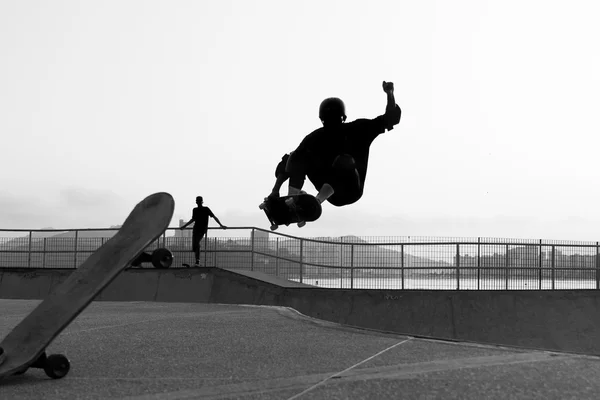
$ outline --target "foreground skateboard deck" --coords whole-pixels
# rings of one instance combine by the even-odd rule
[[[93,300],[142,250],[160,236],[168,227],[174,211],[174,200],[169,193],[157,193],[147,197],[135,207],[117,233],[94,253],[79,267],[8,334],[0,344],[0,380],[8,376],[23,373],[30,367],[43,368],[47,375],[55,379],[64,377],[68,372],[70,365],[68,359],[62,355],[46,356],[45,349]]]
[[[316,221],[321,215],[322,211],[321,203],[314,196],[307,194],[298,194],[300,195],[286,196],[277,198],[269,197],[265,198],[264,202],[259,205],[259,208],[263,210],[271,224],[270,230],[276,230],[279,225],[288,225],[291,223],[298,223],[299,228],[304,226],[306,222]]]

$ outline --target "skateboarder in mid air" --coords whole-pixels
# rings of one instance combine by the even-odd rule
[[[289,154],[284,155],[275,172],[276,182],[269,197],[279,197],[279,192],[284,182],[289,179],[288,195],[300,194],[307,176],[319,192],[316,198],[320,201],[328,200],[332,204],[338,207],[354,203],[362,197],[366,177],[370,145],[378,135],[392,129],[400,121],[401,109],[395,102],[393,83],[384,81],[382,87],[387,96],[387,106],[384,114],[372,119],[358,119],[346,124],[345,104],[338,98],[327,98],[320,104],[319,117],[323,125],[305,137],[297,148]]]
[[[199,205],[192,210],[192,217],[187,223],[180,227],[181,231],[193,222],[194,222],[192,237],[192,247],[195,257],[195,266],[199,266],[199,262],[200,242],[205,235],[207,231],[210,216],[212,218],[218,223],[222,229],[228,229],[219,220],[208,207],[203,206],[203,200],[202,196],[196,196],[196,204]]]

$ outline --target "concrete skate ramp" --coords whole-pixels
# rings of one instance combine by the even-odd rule
[[[275,282],[263,281],[260,277],[223,270],[213,270],[214,280],[210,301],[215,303],[276,305],[291,307],[306,315],[320,319],[365,328],[395,332],[411,335],[462,341],[466,341],[600,355],[600,292],[592,290],[556,291],[427,291],[323,289],[306,285],[286,287]]]
[[[122,272],[99,294],[95,300],[100,301],[152,301],[175,302],[208,302],[212,284],[212,275],[202,272],[198,269],[176,269],[168,270],[146,269],[129,269]],[[43,299],[58,285],[64,281],[72,273],[73,269],[5,269],[0,269],[0,299]]]
[[[432,291],[322,290],[315,290],[310,293],[294,290],[287,293],[282,304],[314,317],[344,324],[413,335],[454,340],[507,345],[600,355],[600,342],[599,293],[592,291],[539,292],[512,291],[508,292],[488,291],[475,292],[457,291]]]
[[[5,299],[43,299],[48,295],[54,286],[61,282],[68,277],[73,270],[54,270],[32,269],[16,269],[10,269],[0,270],[0,298]]]
[[[102,301],[149,301],[172,302],[219,302],[215,299],[227,299],[227,303],[246,304],[257,304],[262,301],[262,296],[274,290],[296,287],[313,287],[256,271],[246,271],[234,272],[213,268],[143,269],[131,268],[120,273],[101,293],[95,300]],[[44,299],[59,284],[63,282],[72,273],[72,269],[8,269],[0,269],[0,299]]]
[[[234,271],[215,268],[188,269],[132,269],[122,272],[101,294],[96,300],[121,301],[190,302],[287,306],[309,316],[325,320],[359,327],[396,332],[408,335],[515,346],[600,355],[600,292],[592,290],[554,291],[423,291],[325,289],[290,281],[255,271]],[[0,271],[0,298],[42,299],[70,274],[69,270],[6,270]]]

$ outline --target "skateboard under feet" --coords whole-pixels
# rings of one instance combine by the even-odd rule
[[[279,219],[275,214],[277,213],[277,209],[281,210],[284,208],[279,204],[274,203],[279,200],[269,198],[265,198],[263,202],[259,205],[259,209],[263,210],[267,216],[271,224],[270,228],[272,231],[277,230],[280,224],[290,225],[288,224],[293,222],[293,217],[288,218],[291,222],[285,223],[281,217]],[[293,196],[287,196],[287,198],[283,199],[283,205],[288,208],[288,214],[290,215],[297,214],[297,212],[294,201]],[[299,216],[297,219],[297,227],[304,227],[307,221],[301,220]],[[278,215],[282,215],[285,213],[280,211]]]
[[[306,225],[306,222],[316,221],[321,216],[322,210],[321,204],[331,196],[334,192],[333,188],[328,184],[324,184],[319,193],[316,197],[303,192],[299,194],[280,197],[268,197],[259,205],[259,209],[263,210],[271,224],[270,228],[273,232],[281,225],[288,225],[295,222],[300,228]]]
[[[172,218],[175,202],[169,193],[157,193],[147,197],[134,208],[118,232],[95,252],[9,333],[0,343],[0,381],[8,376],[23,374],[29,368],[42,368],[48,376],[56,380],[66,376],[70,368],[70,363],[66,356],[59,354],[47,355],[45,351],[47,347],[95,298],[114,278],[151,243],[165,231]]]

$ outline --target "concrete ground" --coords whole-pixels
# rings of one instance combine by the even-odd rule
[[[439,399],[600,399],[600,357],[421,339],[352,328],[308,318],[286,308],[206,304],[133,302],[95,302],[70,325],[49,347],[49,353],[58,352],[66,354],[71,362],[71,372],[62,380],[50,380],[41,370],[29,369],[25,375],[0,380],[0,399],[296,399],[372,399],[376,398]],[[0,300],[0,337],[4,337],[38,302],[34,300]]]

